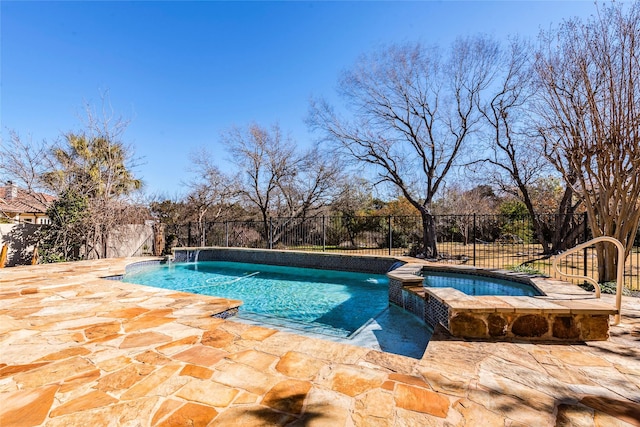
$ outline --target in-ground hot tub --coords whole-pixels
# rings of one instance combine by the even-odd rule
[[[544,294],[532,284],[492,277],[452,272],[439,272],[427,269],[423,269],[420,274],[423,278],[423,285],[428,288],[453,288],[467,295],[474,296],[488,296],[492,295],[513,296],[542,296]]]
[[[421,317],[432,327],[442,326],[453,336],[462,338],[504,340],[516,339],[529,341],[542,340],[570,341],[605,340],[609,337],[609,316],[617,314],[617,310],[595,299],[594,295],[568,283],[501,270],[487,270],[465,267],[440,266],[408,263],[388,273],[389,281],[389,301]],[[455,288],[457,283],[476,282],[475,286],[459,286],[467,293]],[[425,276],[438,276],[437,280]],[[427,286],[436,283],[440,286]]]

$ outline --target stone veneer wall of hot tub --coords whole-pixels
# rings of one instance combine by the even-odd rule
[[[258,249],[205,247],[207,248],[184,248],[174,249],[174,262],[209,261],[221,261],[262,264],[321,269],[337,270],[378,274],[385,274],[397,260],[393,258],[362,255],[353,256],[349,255],[323,253]]]
[[[470,296],[452,288],[425,288],[422,284],[423,277],[418,276],[425,265],[409,263],[387,274],[390,280],[389,291],[390,301],[420,317],[431,326],[442,325],[455,337],[476,339],[537,341],[541,340],[564,341],[606,340],[609,335],[609,316],[617,313],[614,308],[594,298],[593,294],[571,284],[542,277],[537,277],[501,270],[488,270],[465,267],[448,267],[429,265],[428,269],[447,272],[473,274],[527,283],[537,288],[544,295],[536,297],[488,296]]]

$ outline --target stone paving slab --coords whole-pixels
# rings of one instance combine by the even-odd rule
[[[114,259],[5,269],[0,271],[0,426],[75,426],[98,425],[129,426],[410,426],[640,426],[640,300],[624,297],[622,324],[611,328],[611,339],[583,344],[466,341],[454,339],[437,329],[421,360],[213,318],[211,314],[236,306],[239,302],[98,279],[102,276],[122,274],[126,265],[142,259]],[[603,295],[603,300],[613,303],[613,296]]]

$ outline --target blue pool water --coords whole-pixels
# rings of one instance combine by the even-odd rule
[[[448,287],[456,289],[468,295],[491,295],[514,296],[537,296],[542,295],[537,289],[530,285],[518,282],[480,276],[465,274],[448,273],[423,270],[422,274],[424,277],[423,285],[426,287]]]
[[[297,324],[315,326],[320,333],[344,337],[349,336],[388,307],[388,278],[382,275],[253,264],[214,261],[210,262],[164,264],[125,274],[123,280],[127,282],[200,294],[242,300],[243,304],[239,309],[249,317],[259,315],[266,319],[271,318],[276,325],[279,320],[285,320],[289,326]]]

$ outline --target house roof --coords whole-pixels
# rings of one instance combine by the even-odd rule
[[[16,197],[11,197],[11,186],[0,187],[0,211],[11,213],[45,213],[47,209],[55,199],[55,197],[44,193],[33,192],[18,188]]]

